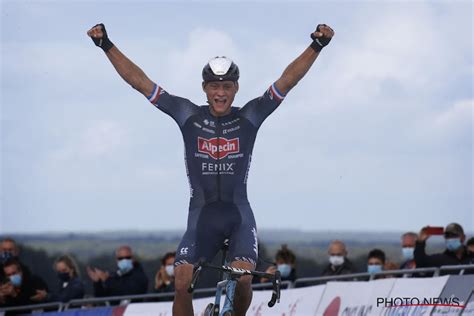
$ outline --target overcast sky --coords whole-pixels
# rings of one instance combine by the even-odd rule
[[[280,107],[263,124],[256,141],[248,187],[249,197],[259,228],[292,228],[308,230],[417,231],[424,225],[445,225],[452,221],[461,223],[469,231],[474,231],[473,200],[473,39],[472,29],[473,9],[471,1],[432,1],[242,2],[72,1],[1,1],[1,188],[0,233],[76,231],[185,229],[189,192],[183,159],[182,137],[174,121],[148,103],[146,99],[122,81],[104,55],[85,34],[88,29],[99,22],[105,23],[111,40],[155,81],[171,93],[188,98],[198,104],[205,104],[205,96],[201,89],[201,69],[210,58],[217,55],[228,55],[239,65],[241,73],[240,86],[234,105],[239,106],[260,95],[277,79],[287,65],[310,44],[309,35],[318,23],[328,23],[337,34],[304,79],[292,90]]]

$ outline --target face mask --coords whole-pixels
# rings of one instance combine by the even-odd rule
[[[14,274],[9,277],[11,283],[16,287],[20,287],[22,283],[22,275],[20,274]]]
[[[454,251],[458,249],[462,246],[460,239],[461,238],[448,238],[450,239],[446,239],[446,248],[450,251]]]
[[[381,272],[382,270],[382,266],[380,265],[368,265],[368,273],[374,273]]]
[[[170,276],[174,276],[174,265],[166,265],[165,268],[166,273]]]
[[[65,272],[61,273],[57,273],[57,275],[58,279],[62,282],[68,282],[70,280],[70,276],[69,273]]]
[[[291,266],[288,264],[278,264],[277,266],[277,270],[280,271],[281,275],[281,277],[288,277],[290,275],[291,271]]]
[[[131,259],[122,259],[117,262],[117,265],[121,273],[124,274],[128,272],[133,269],[133,263]]]
[[[342,256],[329,256],[329,262],[334,266],[339,266],[343,264],[344,262],[344,257]]]
[[[3,251],[0,257],[0,261],[1,259],[2,263],[4,263],[9,259],[14,257],[12,253],[8,251],[4,252]]]
[[[403,259],[407,261],[409,260],[413,260],[414,258],[414,248],[412,247],[403,247],[402,250],[402,255]]]

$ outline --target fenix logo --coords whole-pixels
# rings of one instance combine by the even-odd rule
[[[230,154],[238,153],[240,150],[239,142],[239,138],[230,139],[230,140],[222,137],[216,138],[206,139],[198,136],[198,152],[203,153],[210,155],[214,159],[221,159],[226,157]]]

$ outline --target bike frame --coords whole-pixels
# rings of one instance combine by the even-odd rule
[[[213,306],[210,302],[208,309],[212,305],[212,310],[205,310],[210,312],[209,316],[222,316],[226,313],[234,311],[233,306],[236,286],[239,278],[244,275],[251,275],[259,277],[265,277],[271,279],[273,284],[273,288],[272,297],[268,304],[269,307],[273,307],[280,299],[281,276],[279,271],[276,271],[275,274],[269,274],[264,272],[254,271],[244,269],[236,268],[226,265],[229,262],[226,260],[228,245],[228,240],[226,240],[222,249],[223,253],[222,266],[216,266],[207,263],[202,259],[195,267],[192,280],[188,290],[189,294],[193,292],[201,272],[203,268],[209,268],[221,271],[221,280],[217,283],[215,299]],[[225,301],[221,311],[220,309],[220,303],[225,288]]]
[[[235,288],[237,284],[237,280],[227,279],[221,281],[217,283],[217,288],[215,297],[215,301],[213,309],[213,315],[216,315],[216,313],[219,313],[219,316],[223,315],[226,312],[233,312],[233,304],[235,293]],[[219,312],[221,298],[225,288],[225,292],[226,291],[224,304],[221,311]]]
[[[216,289],[215,301],[213,309],[213,315],[220,316],[227,312],[233,312],[233,303],[235,294],[235,290],[237,283],[237,279],[232,279],[230,274],[222,272],[220,278],[224,280],[218,282]],[[224,242],[222,249],[222,265],[227,265],[230,263],[227,259],[227,255],[229,243],[228,238]],[[225,298],[224,304],[219,314],[221,298],[225,288],[226,293]]]

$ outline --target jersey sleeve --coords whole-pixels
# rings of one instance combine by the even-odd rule
[[[187,120],[193,115],[197,112],[199,107],[187,99],[179,97],[172,95],[167,92],[161,87],[155,83],[152,94],[146,98],[155,106],[155,107],[172,117],[176,122],[180,128],[183,127]]]
[[[254,99],[250,101],[240,110],[242,115],[248,119],[256,128],[259,128],[263,122],[280,104],[286,96],[280,93],[273,83],[265,92],[262,96]]]

